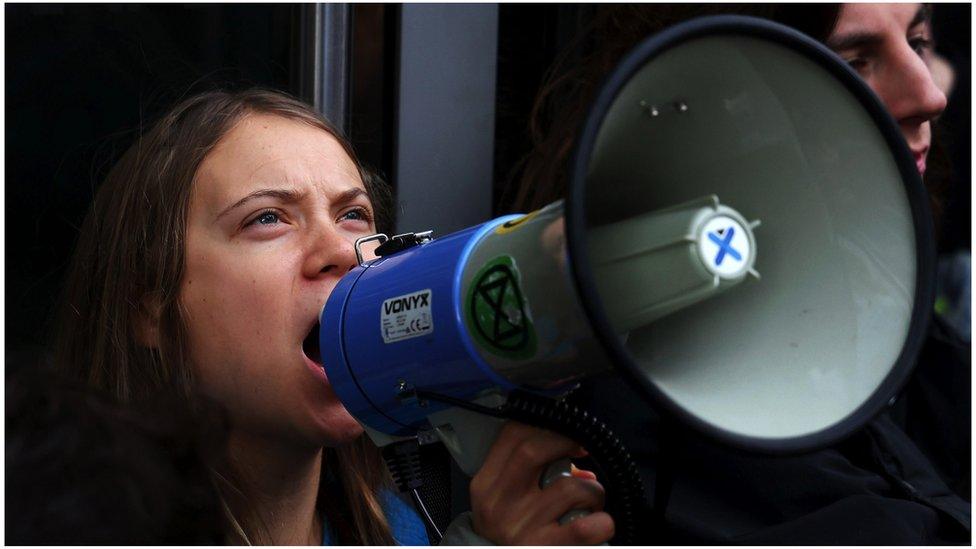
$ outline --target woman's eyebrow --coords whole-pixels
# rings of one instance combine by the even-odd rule
[[[287,204],[299,202],[305,197],[307,193],[298,191],[282,189],[261,189],[250,193],[219,213],[216,218],[218,220],[233,210],[245,204],[250,201],[258,198],[267,197],[275,198],[282,202]]]
[[[366,196],[368,200],[368,193],[360,188],[353,188],[345,191],[336,196],[332,203],[338,204],[347,203],[352,201],[361,196]]]
[[[829,38],[826,42],[827,47],[835,51],[843,51],[856,48],[862,48],[872,46],[876,46],[883,42],[883,37],[879,34],[868,31],[856,31],[851,33],[843,34]]]

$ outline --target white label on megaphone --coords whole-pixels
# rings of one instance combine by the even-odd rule
[[[718,215],[705,222],[698,239],[699,252],[706,268],[710,271],[722,278],[728,279],[737,278],[744,275],[751,264],[752,251],[747,231],[739,222],[731,217],[723,215]]]
[[[431,299],[432,301],[432,292],[430,288],[399,296],[385,300],[381,305],[380,316],[381,331],[384,343],[388,344],[425,335],[433,331]]]

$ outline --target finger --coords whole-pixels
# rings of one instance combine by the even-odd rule
[[[594,512],[603,510],[605,499],[605,492],[602,486],[597,481],[577,479],[570,477],[564,477],[554,482],[537,495],[533,497],[531,503],[523,507],[524,511],[513,515],[514,519],[513,531],[529,531],[538,528],[543,525],[557,523],[565,515],[573,510],[583,510],[589,512]]]
[[[515,483],[531,483],[538,487],[541,478],[552,463],[567,458],[580,457],[584,451],[575,441],[553,432],[540,429],[534,429],[515,448],[505,466],[505,474]]]
[[[506,506],[506,502],[521,501],[525,486],[513,484],[511,479],[505,477],[507,466],[515,449],[525,437],[532,435],[533,429],[527,425],[508,420],[503,426],[488,453],[482,466],[472,479],[469,488],[472,504],[472,510],[478,515],[492,516],[497,508]]]
[[[496,439],[491,446],[483,464],[476,475],[492,479],[497,478],[504,469],[512,453],[516,447],[529,432],[529,426],[513,421],[507,421],[503,426]]]
[[[493,484],[493,489],[504,491],[508,486],[517,487],[526,487],[530,485],[537,485],[543,470],[552,462],[565,457],[579,457],[586,452],[575,442],[568,438],[553,432],[510,421],[503,429],[478,475],[484,474],[485,480],[496,479],[501,484]]]
[[[578,478],[589,480],[597,480],[596,474],[591,471],[578,468],[574,463],[571,466],[570,472],[573,477]]]
[[[577,545],[597,545],[609,541],[615,534],[615,525],[613,519],[608,513],[601,511],[579,518],[559,527],[562,531],[568,531],[566,545],[572,544]]]
[[[555,482],[543,491],[539,499],[539,503],[535,508],[539,510],[535,519],[541,523],[558,520],[571,510],[585,510],[593,512],[603,510],[605,502],[605,490],[601,484],[593,480],[585,480],[568,477]]]
[[[516,545],[598,545],[611,539],[614,534],[614,522],[611,516],[604,512],[598,512],[577,519],[564,525],[548,524],[526,533],[515,540]]]

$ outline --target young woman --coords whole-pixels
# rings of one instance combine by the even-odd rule
[[[230,428],[225,458],[214,465],[213,476],[226,510],[228,542],[284,544],[426,544],[424,529],[414,513],[386,488],[386,474],[377,452],[334,394],[322,367],[306,355],[302,345],[336,282],[356,264],[352,241],[384,227],[388,195],[358,163],[351,148],[327,122],[302,103],[276,92],[248,91],[238,93],[211,92],[188,99],[167,113],[125,153],[99,190],[82,230],[68,284],[60,336],[59,363],[73,374],[129,403],[163,391],[178,395],[189,409],[199,397],[218,402],[227,413]],[[587,544],[605,542],[613,534],[613,522],[602,509],[602,488],[590,474],[564,479],[541,491],[537,485],[539,474],[551,460],[580,454],[581,449],[567,439],[522,425],[506,427],[472,485],[472,529],[482,539],[497,543]],[[589,516],[560,527],[558,518],[574,507],[594,510]]]

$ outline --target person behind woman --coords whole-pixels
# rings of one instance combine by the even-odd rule
[[[900,128],[930,195],[938,239],[942,232],[951,172],[946,151],[937,137],[936,120],[942,120],[947,104],[946,91],[935,74],[938,64],[931,28],[931,6],[924,4],[841,4],[836,23],[824,42],[858,73],[883,103]],[[923,452],[952,490],[965,499],[971,499],[971,347],[959,324],[940,314],[938,300],[929,335],[912,377],[890,412],[893,418]],[[937,273],[942,276],[945,259],[940,259]]]
[[[66,287],[57,363],[71,374],[127,403],[162,393],[173,394],[191,411],[201,395],[225,408],[230,425],[225,454],[212,468],[229,524],[228,542],[282,544],[427,544],[424,528],[414,513],[389,490],[387,474],[376,449],[336,397],[323,370],[302,346],[337,281],[357,264],[352,241],[388,227],[388,191],[360,165],[347,142],[324,119],[302,103],[277,92],[252,90],[233,93],[216,90],[179,103],[133,144],[107,176],[84,223]],[[473,532],[495,543],[597,544],[613,536],[613,521],[602,509],[603,489],[590,473],[558,481],[544,491],[537,486],[540,472],[554,459],[581,455],[581,449],[566,438],[520,425],[506,426],[472,484]],[[573,507],[593,510],[594,514],[561,527],[557,519]]]

